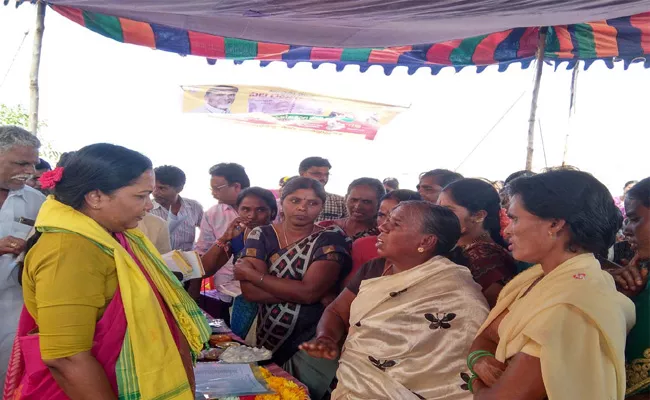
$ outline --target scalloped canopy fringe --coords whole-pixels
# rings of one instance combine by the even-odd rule
[[[258,60],[263,68],[273,62],[284,62],[290,69],[302,62],[309,62],[315,69],[324,64],[335,64],[337,72],[349,65],[357,65],[362,73],[374,66],[380,66],[388,76],[398,67],[406,67],[408,74],[413,74],[422,68],[428,68],[433,75],[448,67],[459,71],[468,66],[475,66],[479,74],[491,65],[498,65],[498,70],[504,72],[513,64],[518,64],[524,69],[529,67],[536,56],[541,28],[535,27],[515,28],[489,34],[436,43],[386,47],[372,47],[362,48],[306,46],[258,41],[215,35],[90,11],[72,7],[51,4],[64,1],[49,1],[51,8],[68,19],[106,37],[122,42],[180,54],[205,57],[211,65],[218,60],[233,60],[236,64],[249,60]],[[601,60],[611,69],[618,60],[623,63],[626,70],[632,63],[642,63],[646,68],[650,67],[650,12],[588,23],[551,26],[547,28],[544,61],[555,66],[556,71],[563,63],[571,70],[579,59],[586,71],[597,61]],[[17,5],[27,1],[17,1]]]

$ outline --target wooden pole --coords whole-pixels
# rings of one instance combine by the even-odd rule
[[[542,27],[538,38],[538,46],[536,62],[536,72],[534,86],[533,90],[529,120],[527,151],[526,164],[526,170],[532,170],[532,166],[534,147],[534,137],[536,117],[538,98],[542,74],[543,69],[546,38],[546,28]]]
[[[42,42],[44,31],[44,22],[46,7],[45,3],[39,0],[37,7],[36,19],[34,37],[32,59],[30,74],[30,98],[29,121],[29,129],[32,134],[36,135],[38,130],[39,122],[39,102],[40,98],[39,89],[39,75],[41,56]]]
[[[541,119],[539,119],[537,120],[540,133],[540,137],[542,146],[543,154],[544,158],[545,168],[549,168],[548,167],[547,155],[545,149],[545,145],[542,127],[541,123]]]
[[[564,154],[563,152],[562,166],[566,166],[569,143],[569,139],[572,126],[573,115],[575,114],[575,110],[577,94],[577,86],[580,62],[577,60],[572,72],[572,76],[571,85],[569,114],[568,123],[565,139]]]

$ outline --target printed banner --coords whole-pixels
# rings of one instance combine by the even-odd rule
[[[344,135],[359,135],[373,141],[379,128],[389,123],[392,119],[407,108],[398,106],[325,96],[280,88],[237,85],[202,85],[200,86],[183,86],[183,113],[207,114],[241,122],[268,127],[305,130],[321,133]]]

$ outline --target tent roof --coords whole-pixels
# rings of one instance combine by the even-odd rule
[[[491,34],[439,43],[381,48],[333,48],[287,45],[267,42],[258,42],[194,32],[62,6],[52,6],[54,10],[71,20],[95,32],[118,41],[188,55],[205,57],[211,60],[228,59],[240,62],[247,60],[260,60],[263,66],[273,61],[284,61],[291,67],[300,62],[310,62],[315,66],[325,63],[335,63],[339,71],[349,64],[360,65],[362,73],[373,65],[381,65],[388,74],[397,66],[406,66],[411,74],[421,67],[429,67],[434,74],[446,67],[461,68],[474,65],[479,67],[479,73],[485,66],[498,64],[503,71],[513,63],[521,63],[525,69],[535,56],[539,43],[540,28],[517,28]],[[570,67],[578,60],[584,60],[587,68],[594,60],[603,60],[611,67],[615,59],[624,59],[627,65],[634,60],[642,60],[650,63],[643,58],[650,53],[650,13],[589,23],[548,27],[547,31],[544,58],[547,62],[568,62]]]
[[[238,39],[305,46],[334,47],[383,47],[433,43],[503,31],[516,27],[528,27],[562,25],[601,20],[637,14],[650,10],[650,0],[518,0],[394,0],[390,1],[378,0],[226,0],[216,1],[200,0],[45,0],[50,5],[67,6],[95,13],[110,15],[172,28]]]

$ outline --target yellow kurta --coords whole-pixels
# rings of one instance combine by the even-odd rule
[[[100,319],[115,293],[118,284],[115,261],[95,244],[80,235],[69,233],[43,233],[36,244],[27,256],[23,273],[23,292],[26,308],[39,327],[41,353],[44,360],[68,357],[92,349],[96,321]]]
[[[194,354],[198,353],[209,339],[210,331],[205,317],[166,266],[151,242],[137,229],[125,231],[116,238],[91,218],[49,197],[43,205],[36,220],[36,228],[45,234],[64,232],[81,236],[96,246],[113,259],[125,317],[128,326],[125,333],[124,344],[116,368],[120,396],[127,398],[160,399],[190,399],[194,398],[182,358],[175,343],[173,335],[155,291],[160,295]],[[26,259],[28,265],[32,256],[33,248]],[[125,248],[118,240],[126,242]]]
[[[510,310],[499,326],[500,341],[495,356],[499,361],[504,362],[521,352],[540,358],[544,383],[549,400],[606,400],[623,399],[625,392],[625,367],[624,352],[626,336],[635,323],[635,310],[632,302],[617,291],[612,276],[602,270],[599,263],[592,254],[583,254],[570,259],[545,276],[525,295],[526,290],[544,273],[540,264],[521,273],[502,290],[497,303],[479,333],[506,310]]]

